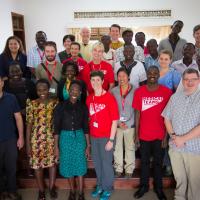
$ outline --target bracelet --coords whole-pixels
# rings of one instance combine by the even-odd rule
[[[110,138],[109,141],[113,143],[114,141],[115,140]]]

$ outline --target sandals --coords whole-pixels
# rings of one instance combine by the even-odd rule
[[[38,200],[46,200],[45,193],[46,192],[39,191],[38,196]]]

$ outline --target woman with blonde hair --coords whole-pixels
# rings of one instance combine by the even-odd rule
[[[90,82],[90,73],[97,70],[102,71],[104,75],[103,89],[107,91],[114,87],[114,73],[111,65],[105,61],[103,59],[104,48],[103,43],[99,42],[98,42],[94,44],[92,50],[92,61],[90,62],[85,66],[82,74],[83,80],[86,84],[87,88],[87,90],[89,94],[93,92],[93,89]]]

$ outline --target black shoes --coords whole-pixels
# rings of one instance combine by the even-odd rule
[[[156,194],[159,200],[167,200],[167,199],[162,189],[154,189],[154,191]]]
[[[137,199],[142,198],[140,197],[144,196],[145,193],[148,192],[148,187],[144,186],[142,186],[135,192],[134,197]]]
[[[69,195],[68,200],[76,200],[76,193],[71,191],[71,189]]]

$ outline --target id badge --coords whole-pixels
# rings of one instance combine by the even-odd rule
[[[55,88],[51,88],[50,87],[49,92],[55,94],[56,92]]]
[[[98,128],[98,123],[97,122],[93,122],[93,126],[96,128]]]

